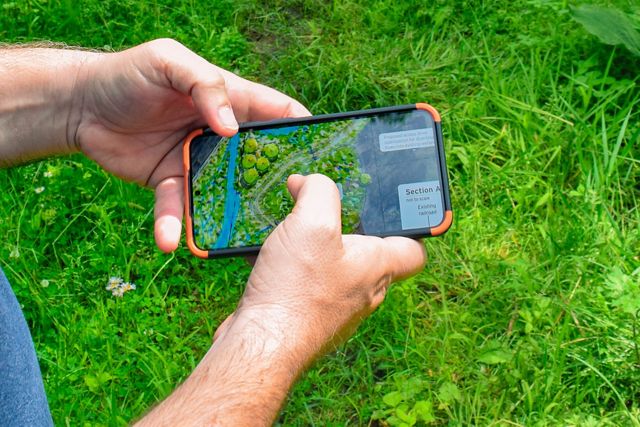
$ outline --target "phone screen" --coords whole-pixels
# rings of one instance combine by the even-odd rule
[[[426,111],[414,108],[410,110],[358,115],[354,117],[305,122],[272,126],[242,127],[236,136],[226,138],[207,132],[193,139],[190,145],[190,181],[194,242],[200,249],[209,250],[259,246],[292,209],[293,203],[286,186],[287,177],[294,173],[304,174],[321,173],[331,178],[337,185],[341,198],[343,232],[382,236],[428,234],[427,230],[440,224],[444,219],[443,179],[440,168],[438,134],[433,117]]]

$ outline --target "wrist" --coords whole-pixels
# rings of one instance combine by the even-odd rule
[[[79,82],[88,80],[82,76],[85,62],[99,54],[91,52],[62,49],[34,48],[12,48],[4,51],[0,58],[0,75],[17,76],[0,82],[0,93],[4,94],[0,102],[0,128],[4,129],[0,137],[0,166],[5,166],[52,155],[67,154],[76,151],[75,135],[82,112],[83,88]]]
[[[281,376],[278,380],[283,388],[287,389],[296,381],[297,377],[311,362],[316,351],[312,341],[306,338],[290,314],[276,306],[264,307],[252,308],[239,307],[228,324],[215,340],[211,350],[217,350],[216,346],[229,348],[241,344],[248,360],[259,360],[270,369],[280,372]]]
[[[318,357],[324,353],[327,343],[335,331],[328,331],[324,322],[308,310],[304,311],[291,306],[285,306],[278,304],[251,306],[241,303],[227,328],[221,333],[216,341],[228,337],[232,339],[239,336],[253,337],[257,335],[261,338],[260,344],[263,352],[271,359],[295,372],[291,380],[291,384]]]
[[[216,339],[208,352],[185,383],[141,421],[139,425],[270,425],[275,418],[291,387],[304,368],[303,357],[296,352],[284,330],[264,327],[268,322],[262,317],[266,312],[252,311],[236,312]]]
[[[335,295],[328,292],[304,292],[291,295],[277,294],[266,295],[260,290],[267,289],[273,285],[270,280],[258,277],[255,267],[245,292],[234,316],[251,318],[269,330],[271,334],[281,340],[281,345],[298,356],[298,362],[306,368],[316,359],[325,353],[333,350],[355,331],[358,325],[372,310],[367,306],[359,307],[357,295]],[[288,284],[282,288],[320,289],[324,286],[323,279],[301,278],[296,285]]]

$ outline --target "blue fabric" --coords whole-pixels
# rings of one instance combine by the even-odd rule
[[[34,347],[28,327],[18,302],[6,278],[0,268],[0,426],[52,426],[53,424]]]

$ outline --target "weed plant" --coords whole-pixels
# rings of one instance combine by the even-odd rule
[[[277,422],[282,425],[640,425],[640,140],[640,60],[624,49],[602,45],[571,19],[567,2],[550,0],[403,1],[362,0],[120,1],[23,0],[0,5],[0,42],[47,40],[113,51],[158,37],[173,37],[213,62],[300,98],[315,114],[426,101],[441,110],[455,217],[453,227],[444,237],[426,240],[430,263],[422,273],[391,288],[383,305],[344,346],[321,360],[296,385]],[[173,255],[160,254],[153,246],[152,192],[113,178],[79,155],[47,160],[0,172],[0,262],[21,302],[34,337],[54,418],[58,425],[123,425],[143,413],[189,374],[208,348],[217,325],[235,308],[250,269],[242,260],[197,261],[183,246]],[[118,299],[104,289],[111,275],[136,283],[137,288]],[[633,2],[617,2],[618,7],[632,12]]]

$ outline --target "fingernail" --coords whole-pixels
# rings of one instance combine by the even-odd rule
[[[238,130],[238,124],[236,120],[233,112],[230,106],[226,105],[219,108],[218,113],[219,118],[223,126],[229,129],[234,130]]]
[[[296,104],[292,109],[291,112],[293,117],[306,117],[311,116],[311,113],[304,106],[300,104]]]

